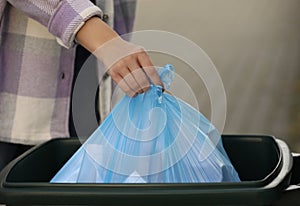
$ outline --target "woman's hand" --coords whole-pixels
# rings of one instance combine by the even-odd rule
[[[98,48],[94,53],[94,55],[101,59],[107,69],[107,71],[112,78],[125,93],[131,97],[136,95],[136,94],[145,92],[149,89],[150,83],[163,86],[161,81],[148,55],[142,47],[132,44],[123,40],[119,36],[107,42]]]
[[[95,17],[87,21],[83,27],[78,32],[76,37],[77,41],[90,51],[100,60],[104,63],[108,73],[123,91],[128,95],[132,97],[140,93],[146,92],[149,89],[150,83],[163,86],[163,85],[148,55],[143,48],[128,42],[122,39],[109,27],[100,19]]]

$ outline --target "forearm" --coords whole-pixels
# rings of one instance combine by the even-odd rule
[[[77,42],[95,55],[98,59],[102,61],[105,66],[108,73],[123,91],[130,96],[134,96],[139,93],[143,93],[149,89],[150,82],[148,81],[148,77],[153,84],[159,85],[163,86],[161,81],[149,57],[142,47],[133,44],[124,40],[112,29],[98,17],[93,17],[86,21],[85,23],[77,33],[76,38]]]
[[[84,25],[77,33],[76,38],[77,42],[83,46],[88,50],[93,53],[95,51],[100,47],[106,42],[115,38],[118,37],[118,34],[99,18],[97,17],[93,17],[87,21]]]

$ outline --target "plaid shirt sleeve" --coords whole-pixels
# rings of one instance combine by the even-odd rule
[[[54,138],[69,137],[69,122],[71,99],[71,93],[73,77],[75,54],[75,46],[68,49],[61,46],[57,43],[58,37],[65,46],[72,46],[75,34],[89,17],[97,15],[100,16],[102,11],[87,0],[0,0],[0,141],[22,144],[34,145]],[[111,3],[114,2],[114,12],[111,12],[111,16],[115,23],[115,30],[121,34],[130,30],[134,16],[135,0],[99,0],[99,2]],[[107,15],[107,7],[99,4],[99,5]]]
[[[97,16],[101,17],[102,11],[96,6],[88,0],[24,0],[8,0],[8,2],[16,8],[20,10],[30,17],[39,22],[48,28],[49,32],[53,34],[57,39],[59,43],[68,48],[69,48],[73,45],[75,36],[78,30],[83,26],[84,22],[93,16]]]

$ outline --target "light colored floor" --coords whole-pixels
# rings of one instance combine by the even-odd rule
[[[254,133],[261,133],[270,134],[286,141],[294,151],[300,152],[300,37],[300,15],[298,11],[300,0],[249,0],[189,0],[185,1],[173,0],[153,0],[149,1],[141,0],[138,3],[138,9],[135,30],[147,30],[151,29],[169,31],[186,37],[200,46],[211,57],[221,76],[224,84],[227,97],[227,118],[224,133],[237,133],[241,134]],[[186,64],[173,57],[161,54],[153,53],[152,57],[155,64],[160,65],[171,63],[175,66],[177,71],[190,85],[197,96],[201,111],[209,117],[211,110],[206,90],[201,81]]]

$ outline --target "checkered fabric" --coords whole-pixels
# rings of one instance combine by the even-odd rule
[[[72,86],[75,54],[74,39],[76,32],[79,30],[86,20],[93,16],[102,16],[102,10],[87,0],[1,0],[0,5],[0,98],[0,141],[31,145],[40,143],[53,138],[64,137],[69,137],[69,132],[68,127],[69,123],[70,97]],[[132,12],[135,7],[135,1],[115,1],[114,9],[117,23],[115,29],[122,32],[128,32],[132,29],[134,16]]]

